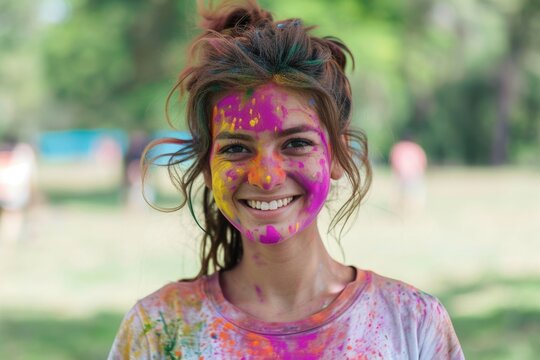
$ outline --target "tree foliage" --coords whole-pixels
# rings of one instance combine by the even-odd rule
[[[410,2],[387,0],[259,0],[262,5],[272,10],[277,18],[301,17],[308,25],[316,25],[315,34],[339,36],[349,45],[356,58],[356,69],[350,76],[354,91],[354,123],[368,131],[374,158],[385,159],[392,144],[407,133],[426,148],[431,162],[481,164],[515,162],[540,164],[540,54],[540,3],[535,0],[476,0],[421,0]],[[44,25],[35,20],[37,12],[29,0],[0,5],[0,16],[10,25],[0,26],[0,106],[0,116],[5,120],[0,129],[20,130],[18,125],[32,118],[37,129],[61,128],[66,126],[87,127],[115,127],[152,130],[164,127],[164,100],[184,62],[187,42],[195,35],[196,0],[40,0],[62,2],[68,6],[67,16],[57,23]],[[13,67],[26,70],[19,82]],[[27,34],[33,31],[33,41]]]
[[[50,29],[45,40],[43,53],[48,83],[57,101],[68,106],[77,126],[109,126],[150,130],[162,120],[164,98],[174,82],[176,74],[181,65],[185,40],[192,31],[188,26],[194,5],[171,0],[155,1],[117,1],[85,1],[73,2],[71,12],[66,20]],[[58,110],[65,111],[62,105]]]

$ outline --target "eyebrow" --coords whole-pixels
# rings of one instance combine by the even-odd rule
[[[290,128],[278,132],[278,137],[285,137],[294,134],[305,132],[314,132],[319,133],[320,131],[314,127],[306,125],[302,125]],[[227,139],[235,139],[249,141],[253,140],[252,136],[246,134],[234,132],[223,131],[216,136],[216,140]]]

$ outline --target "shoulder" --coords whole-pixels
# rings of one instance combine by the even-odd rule
[[[368,271],[367,274],[367,291],[387,305],[400,311],[401,312],[419,317],[425,317],[431,311],[439,312],[443,307],[440,301],[435,297],[405,282],[390,278]]]
[[[188,307],[197,306],[205,296],[204,293],[204,285],[206,278],[202,278],[192,281],[178,281],[167,284],[156,291],[146,296],[138,301],[139,305],[144,308],[156,308],[179,307]]]
[[[207,299],[205,292],[205,277],[192,281],[184,281],[172,282],[141,299],[137,302],[132,311],[136,311],[140,319],[147,327],[152,323],[165,321],[171,319],[175,319],[183,321],[189,321],[195,317],[199,317],[208,307],[206,303]]]
[[[178,336],[183,336],[186,330],[195,332],[201,328],[203,323],[213,314],[206,303],[204,285],[206,278],[202,278],[194,281],[182,281],[170,283],[141,299],[128,311],[123,320],[109,355],[109,359],[143,359],[150,358],[152,354],[161,354],[164,349],[168,349]]]
[[[365,294],[369,299],[369,303],[372,309],[376,309],[390,319],[390,323],[396,332],[402,334],[403,339],[417,347],[421,358],[435,358],[462,359],[463,355],[449,315],[439,299],[411,285],[401,281],[385,277],[372,272],[367,272]]]

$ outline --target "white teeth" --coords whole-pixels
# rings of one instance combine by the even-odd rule
[[[275,210],[284,206],[288,205],[293,199],[293,197],[290,197],[286,198],[277,200],[273,200],[270,202],[259,201],[251,200],[247,200],[247,204],[252,208],[253,208],[265,211],[271,210]]]

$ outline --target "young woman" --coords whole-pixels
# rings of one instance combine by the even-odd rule
[[[332,182],[345,175],[351,183],[351,196],[337,214],[332,224],[349,219],[367,191],[371,177],[365,137],[350,128],[351,90],[344,72],[348,50],[338,39],[314,37],[300,20],[275,21],[252,0],[240,2],[226,1],[216,8],[202,11],[204,33],[194,41],[190,59],[177,85],[188,97],[187,120],[194,141],[182,143],[184,147],[175,157],[175,166],[187,160],[192,161],[190,167],[175,179],[192,210],[191,190],[200,176],[204,177],[202,267],[196,279],[171,283],[139,301],[125,317],[110,353],[109,359],[461,359],[463,355],[446,311],[437,299],[401,282],[337,262],[327,253],[317,226],[317,217],[327,198]]]

